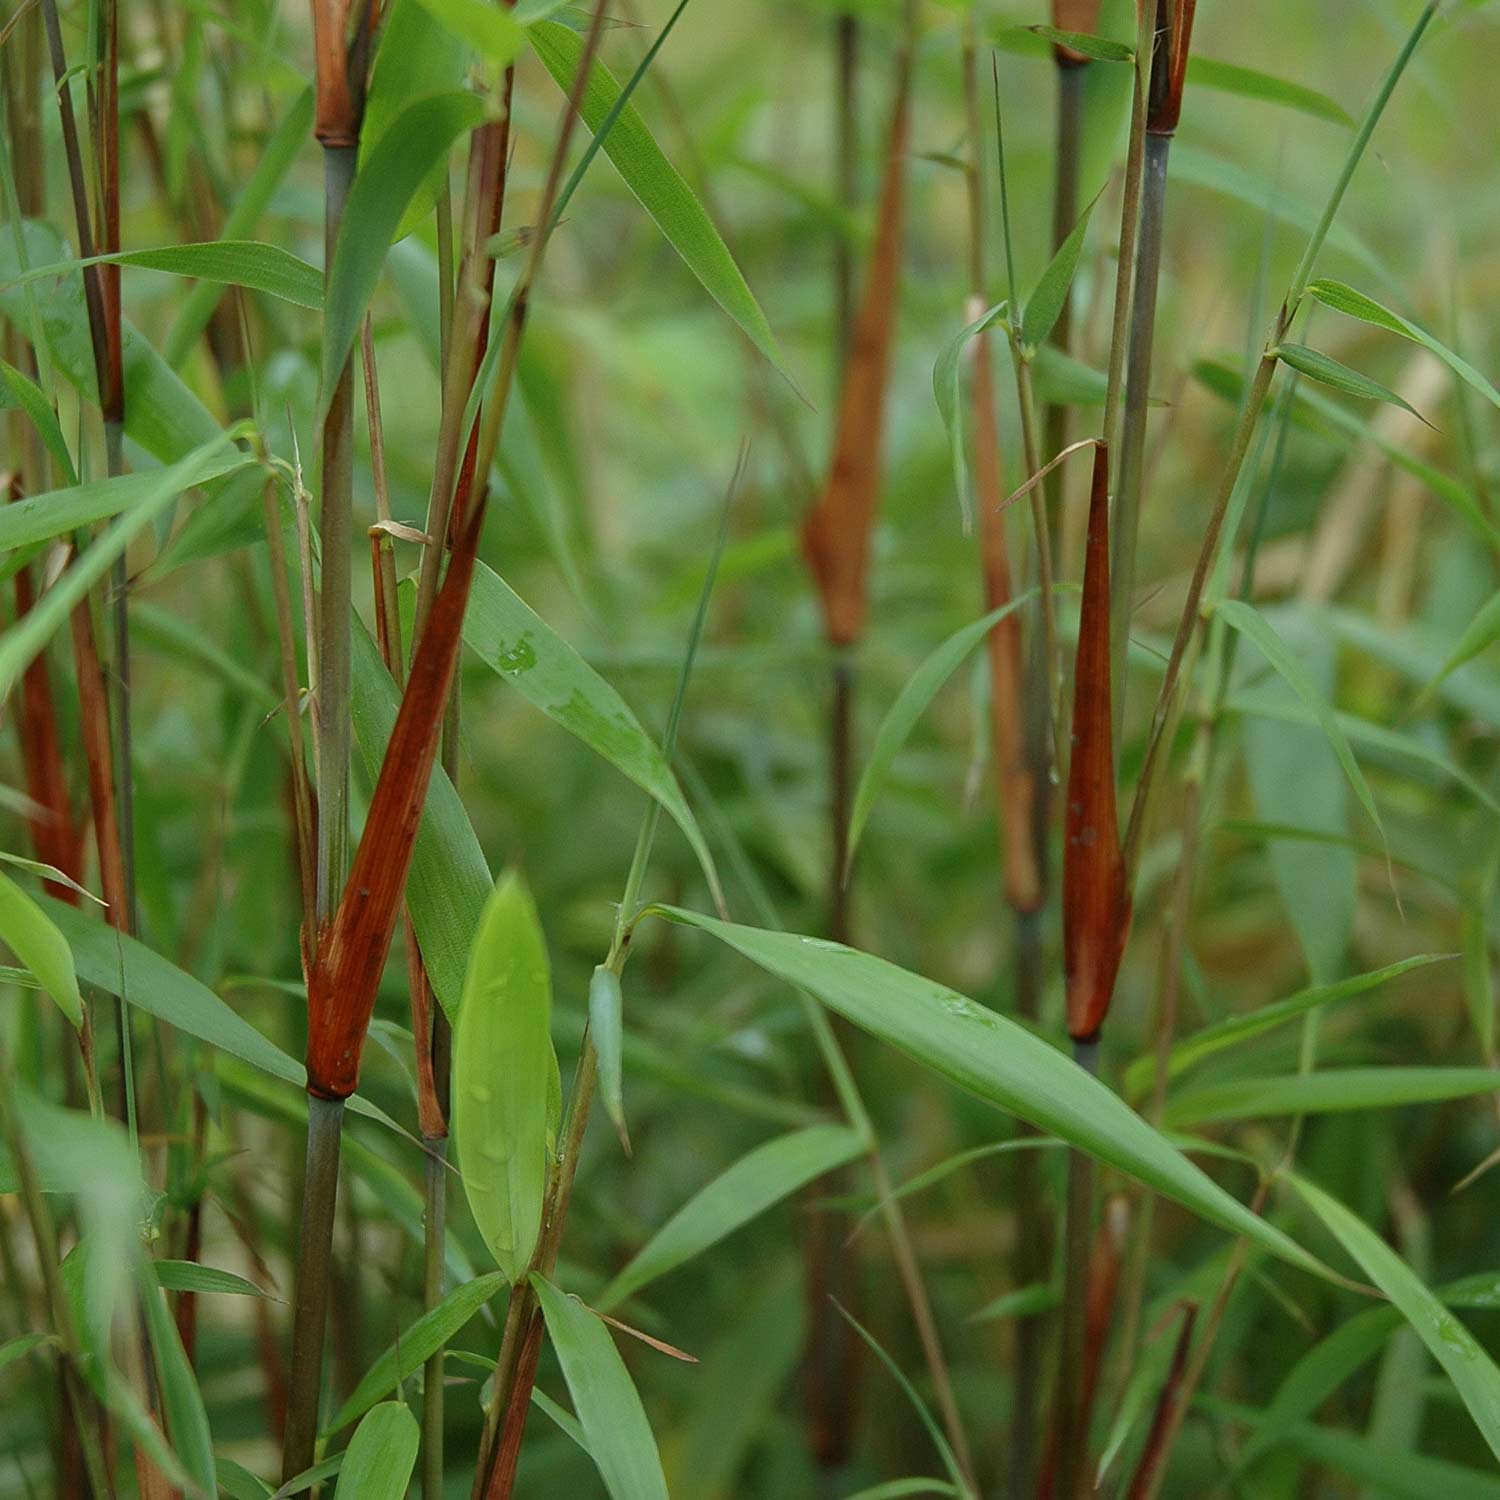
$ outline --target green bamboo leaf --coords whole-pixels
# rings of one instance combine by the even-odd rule
[[[1149,1416],[1166,1384],[1181,1325],[1175,1319],[1142,1344],[1135,1357],[1131,1374],[1102,1447],[1096,1468],[1095,1489],[1103,1488],[1105,1478],[1127,1444]]]
[[[8,877],[0,873],[0,938],[55,1002],[76,1030],[83,1024],[82,1002],[72,952],[64,935],[41,907]]]
[[[1284,1376],[1270,1404],[1265,1408],[1241,1457],[1237,1467],[1244,1468],[1283,1439],[1300,1423],[1309,1418],[1366,1363],[1375,1356],[1402,1321],[1397,1309],[1384,1305],[1366,1309],[1343,1324],[1308,1350]]]
[[[854,1158],[865,1148],[859,1133],[844,1126],[816,1125],[775,1138],[750,1151],[690,1199],[623,1268],[597,1300],[601,1308],[610,1309],[668,1272],[681,1266],[813,1180]]]
[[[767,971],[814,995],[830,1008],[962,1088],[1144,1182],[1205,1219],[1316,1275],[1331,1274],[1316,1258],[1220,1188],[1111,1091],[1042,1038],[952,990],[865,953],[824,940],[745,927],[678,908],[657,907],[659,914],[708,932]]]
[[[271,1486],[238,1463],[219,1455],[216,1459],[216,1475],[218,1490],[233,1500],[268,1500],[272,1493]]]
[[[899,1200],[931,1188],[974,1162],[1021,1151],[1054,1149],[1065,1144],[1055,1138],[1028,1134],[1024,1136],[965,1149],[923,1170],[894,1187],[888,1197],[892,1200]],[[878,1200],[867,1212],[867,1217],[877,1212],[882,1205]]]
[[[547,1164],[548,1084],[552,1053],[550,1034],[551,982],[545,940],[531,895],[519,875],[511,871],[495,886],[476,934],[455,1035],[452,1116],[460,1172],[474,1219],[499,1268],[513,1285],[525,1277],[540,1228]]]
[[[470,1320],[508,1284],[505,1275],[490,1272],[459,1286],[400,1333],[395,1342],[376,1359],[324,1429],[330,1437],[364,1415],[370,1408],[397,1389],[400,1383],[422,1367],[428,1359],[451,1340]]]
[[[952,1448],[928,1407],[909,1380],[891,1356],[866,1328],[840,1305],[839,1311],[865,1344],[877,1357],[898,1385],[929,1435],[950,1476],[955,1492],[964,1500],[976,1500],[966,1483]]]
[[[13,1338],[0,1345],[0,1372],[12,1364],[40,1349],[58,1346],[59,1341],[55,1335],[46,1333],[28,1333]]]
[[[962,1492],[950,1482],[932,1478],[908,1478],[881,1483],[848,1496],[845,1500],[912,1500],[916,1497],[959,1497]]]
[[[1482,1057],[1489,1058],[1495,1056],[1496,1007],[1493,980],[1490,963],[1490,922],[1495,900],[1497,877],[1500,873],[1494,854],[1490,853],[1484,861],[1477,891],[1473,903],[1465,907],[1461,921],[1463,976],[1465,998]]]
[[[721,1321],[721,1330],[692,1374],[691,1402],[677,1424],[673,1442],[675,1472],[693,1477],[693,1494],[700,1500],[730,1500],[744,1492],[742,1476],[754,1452],[759,1449],[805,1354],[807,1313],[798,1264],[790,1255],[771,1261],[756,1260],[754,1278]]]
[[[1327,386],[1358,398],[1383,402],[1403,409],[1429,426],[1427,419],[1397,393],[1326,354],[1302,344],[1282,342],[1269,352],[1291,368]]]
[[[211,990],[136,939],[122,933],[61,900],[44,895],[37,902],[68,943],[79,979],[121,998],[183,1032],[221,1050],[272,1077],[305,1089],[305,1068],[248,1023]],[[350,1108],[402,1134],[407,1134],[382,1110],[357,1094],[349,1099]]]
[[[857,787],[849,824],[846,863],[851,860],[890,768],[913,728],[951,675],[998,622],[1031,599],[1034,589],[961,628],[936,648],[908,679],[879,726],[871,755]]]
[[[1269,1405],[1261,1413],[1252,1436],[1240,1455],[1237,1467],[1241,1471],[1289,1435],[1347,1383],[1362,1366],[1374,1358],[1403,1321],[1401,1312],[1389,1305],[1379,1305],[1355,1315],[1307,1351],[1285,1375]],[[1488,1275],[1454,1282],[1438,1289],[1438,1296],[1446,1307],[1491,1306],[1494,1299],[1494,1277]]]
[[[1236,162],[1212,154],[1183,140],[1173,144],[1169,168],[1169,179],[1200,188],[1250,207],[1260,223],[1284,224],[1314,233],[1321,223],[1321,207],[1289,193],[1281,182],[1254,174]],[[1327,233],[1327,243],[1358,261],[1390,284],[1397,278],[1363,239],[1348,228],[1335,222]]]
[[[531,1403],[543,1413],[586,1454],[592,1458],[582,1426],[574,1416],[534,1385],[531,1395]],[[492,1369],[494,1362],[486,1362]]]
[[[531,1278],[588,1446],[611,1500],[669,1500],[656,1443],[638,1394],[606,1326],[578,1300],[562,1292],[538,1273]]]
[[[692,848],[713,890],[718,892],[718,879],[712,856],[665,756],[614,688],[591,667],[496,574],[482,563],[476,565],[464,627],[464,640],[483,661],[516,687],[532,704],[599,754],[658,802],[676,822]]]
[[[603,138],[603,148],[630,189],[698,280],[773,365],[784,374],[788,373],[772,330],[732,255],[696,196],[661,150],[634,106],[626,103]],[[564,92],[570,91],[583,53],[584,37],[559,23],[542,21],[527,27],[527,35],[535,52]],[[603,64],[594,61],[580,107],[581,117],[591,132],[598,134],[621,96],[620,84]]]
[[[948,437],[957,494],[965,518],[971,514],[971,506],[960,394],[960,373],[962,357],[969,340],[1005,318],[1007,303],[1001,302],[964,327],[945,344],[933,366],[932,382],[934,395]]]
[[[237,1274],[189,1261],[162,1259],[153,1262],[157,1283],[163,1290],[199,1294],[220,1294],[241,1295],[277,1301],[270,1293]]]
[[[1047,1311],[1061,1303],[1061,1293],[1058,1288],[1046,1283],[1037,1283],[1002,1294],[983,1306],[969,1318],[969,1322],[976,1323],[1029,1317]]]
[[[1403,1105],[1438,1102],[1487,1093],[1500,1093],[1500,1070],[1475,1068],[1378,1067],[1322,1070],[1314,1072],[1230,1079],[1198,1085],[1169,1100],[1165,1122],[1178,1128],[1210,1121],[1393,1108]]]
[[[361,166],[398,118],[417,100],[462,89],[471,55],[469,47],[420,0],[393,0],[383,17],[360,134],[359,152]],[[415,192],[392,238],[398,241],[417,228],[432,210],[449,172],[446,158],[435,163],[419,189]],[[511,16],[492,8],[502,22],[513,22]]]
[[[1290,1432],[1289,1441],[1296,1450],[1319,1465],[1334,1470],[1371,1487],[1370,1491],[1392,1500],[1431,1500],[1435,1495],[1447,1500],[1500,1500],[1500,1481],[1490,1473],[1369,1439],[1363,1434],[1301,1425]]]
[[[141,1301],[144,1307],[147,1337],[154,1358],[157,1386],[171,1444],[185,1472],[195,1481],[206,1497],[216,1492],[216,1473],[211,1431],[203,1399],[194,1370],[186,1354],[176,1324],[167,1307],[149,1261],[143,1258]]]
[[[1480,608],[1465,628],[1458,642],[1437,673],[1423,685],[1416,700],[1419,705],[1425,703],[1447,679],[1454,672],[1481,654],[1500,637],[1500,595],[1492,595]]]
[[[628,1139],[623,1104],[623,995],[619,975],[602,965],[595,968],[590,983],[588,1000],[589,1034],[596,1052],[600,1095],[611,1120],[628,1151]]]
[[[493,63],[506,65],[518,54],[525,37],[524,29],[508,11],[480,0],[419,0],[423,7],[451,33]]]
[[[299,151],[308,143],[313,123],[313,90],[310,86],[299,95],[266,144],[260,158],[224,222],[221,231],[224,240],[248,239]],[[180,367],[213,316],[224,290],[221,283],[203,280],[183,301],[163,347],[163,361],[173,369]]]
[[[1098,201],[1097,195],[1084,209],[1073,229],[1056,252],[1026,301],[1020,328],[1022,343],[1029,347],[1040,347],[1045,343],[1065,305],[1078,264],[1092,211]]]
[[[242,428],[217,436],[179,462],[153,474],[150,486],[128,513],[120,517],[71,564],[53,586],[25,616],[0,635],[0,699],[9,694],[23,671],[68,618],[72,609],[124,553],[129,544],[142,528],[186,491],[217,472]]]
[[[1500,391],[1474,367],[1424,329],[1347,284],[1328,278],[1321,278],[1309,283],[1308,294],[1332,309],[1393,333],[1426,348],[1437,356],[1461,379],[1494,405],[1500,408]]]
[[[291,1497],[305,1493],[341,1471],[349,1450],[345,1450],[328,1457],[310,1466],[284,1483],[271,1494],[270,1500],[287,1500]]]
[[[415,1466],[420,1440],[420,1428],[404,1402],[390,1401],[373,1408],[361,1422],[343,1458],[335,1493],[335,1500],[403,1500]]]
[[[1492,1451],[1500,1458],[1500,1371],[1463,1324],[1372,1229],[1347,1208],[1304,1177],[1289,1173],[1289,1180],[1335,1238],[1398,1309],[1448,1375]]]
[[[222,239],[215,241],[172,245],[120,252],[32,267],[23,273],[12,275],[5,287],[19,286],[100,264],[113,264],[152,270],[267,293],[298,306],[316,310],[322,307],[323,281],[321,270],[279,246],[255,241]]]
[[[1372,795],[1341,726],[1308,677],[1304,669],[1272,628],[1256,610],[1239,600],[1225,598],[1214,608],[1228,623],[1252,641],[1302,702],[1315,716],[1357,798],[1385,842],[1384,827]]]
[[[436,996],[451,1024],[457,1023],[469,955],[493,883],[484,854],[462,802],[441,764],[433,768],[407,880],[406,897],[425,965]],[[372,782],[377,778],[399,707],[400,693],[363,622],[354,620],[352,664],[352,715],[361,755]]]
[[[1313,384],[1299,381],[1296,386],[1291,418],[1296,426],[1348,451],[1370,442],[1402,469],[1420,480],[1437,498],[1454,510],[1486,545],[1500,550],[1500,530],[1490,521],[1469,489],[1392,439],[1378,425],[1368,422]],[[1225,401],[1237,406],[1245,391],[1243,376],[1220,361],[1200,360],[1194,366],[1194,377]]]
[[[1338,103],[1319,90],[1248,67],[1192,55],[1188,62],[1187,79],[1190,84],[1286,107],[1311,117],[1352,128],[1356,122]]]
[[[1129,62],[1134,60],[1134,50],[1123,43],[1096,35],[1059,29],[1053,26],[1037,24],[1023,28],[1058,46],[1062,46],[1087,58],[1109,62]]]
[[[122,323],[122,367],[125,389],[125,432],[129,438],[163,464],[175,463],[223,436],[220,424],[128,319]],[[30,287],[0,291],[0,313],[29,334],[28,303],[35,301],[55,369],[91,404],[98,400],[91,338],[81,273],[73,270]],[[24,260],[12,234],[0,235],[0,280],[20,273],[28,265],[66,260],[70,248],[50,225],[27,220],[20,226]],[[251,495],[259,499],[260,477],[253,474],[248,481]],[[233,476],[215,483],[230,491],[240,481]]]
[[[1370,972],[1307,988],[1287,998],[1209,1026],[1181,1041],[1173,1048],[1168,1061],[1168,1078],[1173,1078],[1212,1055],[1263,1034],[1309,1012],[1344,999],[1363,994],[1413,970],[1453,958],[1451,954],[1416,955]],[[1126,1069],[1124,1080],[1127,1093],[1135,1095],[1149,1088],[1157,1070],[1153,1055],[1136,1058]]]
[[[328,277],[325,300],[320,381],[320,419],[327,406],[379,280],[386,253],[412,199],[436,164],[444,160],[454,140],[486,119],[486,103],[476,95],[460,91],[421,99],[409,106],[387,130],[358,171],[344,211]]]
[[[1413,733],[1390,728],[1342,711],[1334,710],[1335,719],[1353,746],[1427,767],[1459,786],[1481,806],[1500,816],[1500,801],[1472,775],[1441,749]],[[1225,705],[1225,712],[1280,719],[1287,722],[1316,724],[1316,717],[1298,703],[1278,701],[1258,692],[1235,693]]]
[[[40,544],[159,499],[163,477],[161,471],[148,469],[36,494],[0,507],[0,551],[10,551]],[[197,485],[247,467],[254,461],[246,455],[231,452],[199,467]]]
[[[58,467],[58,471],[71,483],[76,481],[76,474],[67,445],[59,426],[52,404],[36,383],[8,362],[0,358],[0,405],[13,406],[25,412]]]
[[[1037,398],[1045,403],[1079,406],[1103,406],[1106,396],[1108,380],[1105,372],[1094,368],[1058,349],[1055,344],[1045,344],[1037,350],[1032,362],[1032,368]]]

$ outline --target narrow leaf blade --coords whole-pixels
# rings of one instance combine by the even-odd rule
[[[656,1442],[633,1382],[605,1325],[584,1306],[538,1274],[531,1279],[590,1451],[612,1500],[669,1500]]]

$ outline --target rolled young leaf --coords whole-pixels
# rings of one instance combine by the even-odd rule
[[[1063,886],[1064,961],[1066,978],[1068,1031],[1075,1041],[1093,1040],[1107,1015],[1130,924],[1131,902],[1118,828],[1113,736],[1110,633],[1108,450],[1102,443],[1096,451],[1088,523],[1082,602],[1075,670],[1072,747],[1067,792]]]
[[[619,975],[602,965],[595,968],[591,978],[588,997],[589,1033],[596,1052],[600,1095],[608,1114],[628,1153],[628,1138],[623,1107],[623,996]]]

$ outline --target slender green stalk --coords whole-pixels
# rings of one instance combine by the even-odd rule
[[[1029,492],[1038,579],[1041,640],[1033,649],[1032,670],[1028,671],[1027,702],[1028,735],[1039,753],[1032,763],[1040,787],[1052,781],[1059,744],[1058,697],[1061,679],[1061,659],[1056,625],[1052,550],[1045,497],[1034,484]],[[1039,430],[1029,365],[1020,344],[1018,309],[1002,116],[997,65],[992,65],[999,191],[1008,289],[1010,345],[1020,411],[1024,461],[1028,477],[1040,472]],[[1044,807],[1047,799],[1039,794],[1039,803]]]
[[[303,1188],[286,1430],[283,1435],[282,1478],[283,1484],[312,1465],[315,1457],[327,1326],[328,1296],[339,1171],[340,1141],[345,1102],[309,1095],[305,1172]]]
[[[1173,718],[1178,684],[1188,649],[1197,629],[1204,586],[1217,549],[1220,531],[1279,361],[1269,352],[1260,359],[1233,436],[1228,460],[1210,509],[1203,542],[1189,584],[1188,594],[1172,645],[1150,730],[1124,841],[1126,869],[1133,874],[1137,866],[1145,825],[1145,816],[1155,784],[1168,723]]]
[[[329,921],[347,870],[349,851],[349,766],[351,743],[352,557],[354,390],[352,360],[344,363],[328,405],[322,436],[322,500],[319,524],[321,547],[321,587],[318,604],[319,666],[319,805],[315,916],[320,925]],[[357,165],[358,145],[324,146],[325,216],[325,254],[331,267],[343,213]]]
[[[1045,665],[1043,680],[1045,687],[1045,722],[1050,743],[1046,775],[1051,776],[1060,747],[1059,697],[1061,681],[1061,649],[1056,622],[1055,584],[1052,560],[1052,546],[1045,496],[1041,487],[1033,485],[1028,493],[1032,522],[1040,600],[1041,644]],[[1038,429],[1030,362],[1024,357],[1012,333],[1013,356],[1021,418],[1023,449],[1028,475],[1037,473],[1042,462],[1038,446]]]
[[[508,1500],[514,1479],[525,1415],[529,1409],[541,1323],[529,1276],[513,1286],[470,1500]],[[558,1140],[557,1164],[544,1207],[542,1229],[530,1268],[550,1277],[556,1265],[580,1154],[597,1082],[597,1053],[586,1029]],[[640,909],[642,888],[661,815],[661,804],[652,800],[641,822],[604,966],[618,977],[623,972]],[[743,471],[745,455],[742,451],[731,485],[709,571],[702,590],[663,738],[663,755],[670,762],[728,526],[730,507]]]
[[[20,1197],[35,1240],[38,1267],[63,1355],[63,1382],[94,1500],[112,1500],[116,1493],[105,1459],[97,1408],[84,1376],[84,1357],[68,1293],[62,1277],[62,1261],[55,1228],[25,1137],[12,1111],[10,1078],[6,1076],[4,1086],[0,1086],[0,1134],[5,1140],[20,1189]],[[9,1069],[0,1066],[0,1073],[8,1075]]]
[[[1144,817],[1182,662],[1197,626],[1204,585],[1217,551],[1218,536],[1278,363],[1272,351],[1295,316],[1339,206],[1382,113],[1439,5],[1432,0],[1423,10],[1386,75],[1353,141],[1337,182],[1300,261],[1245,401],[1232,443],[1229,463],[1215,498],[1208,530],[1190,585],[1157,706],[1126,839],[1126,864],[1133,870],[1143,834]],[[1248,1255],[1248,1243],[1241,1238],[1235,1249],[1170,1411],[1160,1447],[1161,1460],[1142,1488],[1142,1500],[1157,1500],[1168,1468],[1171,1450],[1202,1377],[1227,1305]],[[1298,1071],[1309,1071],[1315,1062],[1317,1030],[1313,1016],[1303,1026]],[[1289,1165],[1300,1137],[1301,1116],[1292,1123],[1282,1169]],[[1251,1208],[1257,1212],[1263,1207],[1272,1178],[1262,1180]],[[1158,1089],[1166,1072],[1158,1055]],[[1228,680],[1222,663],[1216,690]]]
[[[129,640],[123,557],[112,570],[116,663],[112,690],[100,667],[92,610],[86,602],[74,613],[75,660],[86,740],[92,759],[90,781],[103,884],[112,922],[127,933],[137,930],[133,848],[133,786],[129,756]],[[93,264],[83,270],[85,306],[104,429],[107,471],[112,477],[122,472],[123,391],[118,268]],[[69,84],[69,72],[56,0],[41,0],[49,59],[54,77],[80,258],[91,259],[101,248],[90,204],[91,190]],[[117,63],[116,13],[112,0],[105,0],[99,16],[101,86],[96,96],[103,108],[96,120],[98,171],[93,179],[103,197],[102,229],[107,248],[118,248]],[[134,1066],[129,1015],[124,1000],[116,997],[113,1005],[120,1075],[117,1109],[134,1142],[137,1137]]]
[[[834,187],[836,200],[846,214],[853,214],[858,208],[858,74],[860,27],[857,16],[846,11],[838,16],[835,25]],[[848,354],[854,311],[854,277],[853,248],[846,233],[837,235],[834,247],[835,363],[836,378],[841,381]]]
[[[1166,729],[1172,716],[1180,674],[1187,649],[1197,629],[1205,582],[1216,554],[1220,531],[1278,364],[1275,348],[1292,324],[1337,211],[1380,118],[1441,1],[1429,0],[1386,74],[1347,153],[1340,175],[1305,249],[1260,360],[1240,414],[1225,470],[1213,501],[1201,549],[1193,571],[1154,714],[1125,840],[1127,869],[1135,868]]]
[[[1054,252],[1063,244],[1078,218],[1082,117],[1087,67],[1057,55],[1057,103],[1055,128],[1052,245]],[[1061,402],[1048,405],[1043,414],[1043,451],[1049,460],[1068,446],[1070,410]],[[1048,342],[1065,355],[1072,350],[1073,299],[1070,288]],[[1048,476],[1043,492],[1052,523],[1055,546],[1061,530],[1063,475],[1059,469]],[[1028,1169],[1032,1164],[1027,1153],[1021,1152],[1017,1161],[1026,1160]]]
[[[1135,582],[1137,546],[1143,481],[1145,437],[1149,398],[1171,134],[1146,134],[1140,210],[1118,487],[1111,519],[1111,632],[1114,735],[1117,751],[1123,740],[1126,666]]]
[[[1087,1464],[1087,1432],[1084,1428],[1083,1373],[1086,1358],[1090,1255],[1092,1237],[1095,1175],[1093,1159],[1082,1151],[1069,1150],[1064,1234],[1064,1281],[1056,1392],[1058,1442],[1055,1492],[1059,1500],[1076,1500]],[[1074,1043],[1074,1062],[1091,1074],[1098,1074],[1098,1040]]]
[[[805,1342],[807,1412],[810,1448],[824,1471],[837,1471],[847,1462],[859,1391],[857,1337],[837,1306],[858,1308],[863,1301],[857,1256],[827,1209],[817,1205],[848,1190],[847,1168],[822,1177],[807,1188],[810,1205],[804,1230],[804,1252],[809,1324]],[[827,932],[832,940],[846,945],[850,939],[850,884],[846,863],[853,790],[853,722],[857,677],[851,650],[836,646],[831,664],[827,736],[828,797]]]
[[[1099,434],[1114,452],[1132,301],[1132,288],[1139,215],[1154,22],[1151,4],[1140,2],[1133,79],[1132,104],[1121,206],[1121,220],[1104,411]]]
[[[354,396],[353,357],[345,359],[327,403],[322,433],[321,576],[316,608],[318,800],[314,929],[306,938],[314,954],[344,885],[349,857],[349,788],[352,717],[352,605]],[[284,1482],[311,1465],[317,1438],[344,1103],[309,1095],[307,1144],[282,1474]],[[351,43],[342,29],[348,13],[336,5],[314,10],[318,70],[315,132],[324,149],[325,281],[332,268],[346,204],[356,174],[366,72],[374,19],[371,5],[361,6]]]

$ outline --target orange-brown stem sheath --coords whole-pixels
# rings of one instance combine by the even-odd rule
[[[339,905],[320,942],[309,975],[308,1090],[319,1097],[342,1100],[357,1087],[361,1051],[395,924],[441,732],[442,716],[457,663],[464,614],[484,515],[482,496],[455,543],[452,559],[415,657],[370,805],[368,816]]]
[[[839,405],[832,460],[823,496],[803,522],[802,547],[819,587],[828,638],[834,645],[849,646],[861,636],[865,619],[869,546],[879,494],[885,407],[900,281],[912,67],[912,40],[908,34],[899,56],[875,239],[864,293],[855,319]]]
[[[1077,1042],[1094,1040],[1107,1014],[1129,927],[1131,905],[1119,835],[1113,745],[1110,647],[1108,449],[1102,444],[1096,451],[1089,515],[1072,718],[1072,750],[1068,777],[1063,884],[1064,947],[1068,1031]]]

